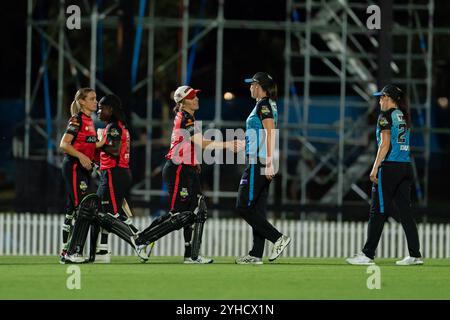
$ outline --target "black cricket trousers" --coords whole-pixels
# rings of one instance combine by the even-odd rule
[[[171,160],[167,160],[164,166],[162,174],[163,180],[166,184],[168,189],[170,205],[169,203],[170,212],[194,211],[198,203],[198,195],[201,195],[201,186],[197,167],[184,164],[174,164]],[[193,225],[188,225],[183,227],[183,232],[185,243],[185,248],[184,257],[186,258],[191,256],[191,244],[193,229]]]
[[[126,218],[127,217],[122,208],[123,200],[126,199],[129,203],[129,193],[132,183],[131,171],[129,168],[116,167],[108,169],[100,170],[100,181],[97,192],[100,202],[101,212],[115,215],[119,214]]]
[[[416,223],[412,215],[411,204],[411,187],[413,179],[412,168],[410,162],[401,162],[383,161],[378,172],[378,184],[373,184],[368,227],[368,237],[363,249],[363,253],[368,257],[373,259],[381,236],[386,219],[390,216],[395,216],[398,212],[398,217],[406,235],[409,253],[410,257],[421,257],[419,239]]]
[[[252,256],[262,258],[264,250],[265,239],[275,243],[282,235],[274,226],[267,221],[266,212],[268,192],[271,181],[267,179],[263,172],[264,166],[258,162],[254,164],[248,164],[241,178],[238,193],[236,208],[241,217],[252,227],[253,237],[253,246],[249,253]]]

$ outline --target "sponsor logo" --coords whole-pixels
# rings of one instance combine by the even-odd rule
[[[182,188],[181,192],[180,190],[180,195],[183,199],[187,197],[189,194],[187,190],[187,188]]]
[[[97,137],[95,136],[86,136],[86,142],[91,143],[96,143],[97,141]]]
[[[112,128],[110,134],[112,137],[116,137],[119,136],[119,133],[117,129],[116,128]]]
[[[407,145],[401,145],[400,148],[401,151],[409,151],[409,146]]]
[[[388,123],[387,119],[384,117],[380,117],[379,121],[379,125],[382,126],[386,126]]]
[[[262,106],[261,111],[262,114],[267,115],[271,113],[269,112],[271,112],[267,106]]]
[[[80,190],[85,191],[86,191],[88,187],[86,182],[85,181],[81,181],[80,184]]]

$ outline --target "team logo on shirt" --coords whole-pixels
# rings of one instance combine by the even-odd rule
[[[265,105],[261,107],[261,113],[265,115],[270,114],[270,110],[269,110],[268,106],[265,106]]]
[[[180,190],[180,195],[183,199],[187,197],[189,194],[187,190],[187,188],[182,188],[181,192]]]
[[[380,117],[379,121],[379,125],[382,126],[386,126],[388,124],[388,120],[383,116],[384,117]]]
[[[79,185],[80,190],[84,192],[85,191],[86,191],[88,187],[85,181],[81,181],[80,183],[80,187]]]
[[[118,130],[116,128],[112,128],[110,134],[112,137],[117,137],[119,134]]]
[[[404,119],[404,115],[402,114],[397,114],[398,121],[400,122],[404,122],[405,120]]]

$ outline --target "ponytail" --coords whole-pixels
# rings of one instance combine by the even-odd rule
[[[277,85],[273,82],[269,84],[261,84],[262,89],[265,91],[266,91],[268,98],[275,101],[277,98]]]
[[[398,100],[397,104],[398,108],[402,111],[408,129],[411,128],[411,118],[409,102],[406,96],[404,95]]]
[[[273,86],[269,88],[268,92],[269,96],[270,99],[275,101],[277,98],[277,85],[275,84],[273,84]]]
[[[176,104],[173,109],[173,113],[176,115],[180,110],[181,112],[181,103],[176,103]]]
[[[80,112],[81,108],[81,107],[78,101],[74,100],[71,104],[70,109],[71,116],[74,116]]]
[[[77,114],[81,111],[81,105],[78,100],[85,99],[88,93],[92,92],[96,91],[95,90],[91,88],[86,87],[84,88],[80,88],[76,93],[70,107],[71,116],[75,116]]]

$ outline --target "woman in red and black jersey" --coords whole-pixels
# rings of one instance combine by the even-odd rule
[[[130,134],[126,122],[125,115],[122,108],[120,99],[115,95],[110,94],[102,98],[99,103],[97,113],[101,121],[106,122],[106,126],[101,135],[99,144],[100,150],[100,182],[97,193],[101,202],[101,212],[110,214],[126,223],[134,233],[138,231],[127,217],[122,208],[123,200],[128,196],[132,181],[131,170],[129,169],[130,153]],[[109,255],[107,243],[108,232],[102,232],[97,254],[96,261],[109,262]]]
[[[171,139],[171,145],[169,151],[165,157],[167,160],[163,170],[163,179],[167,186],[169,194],[171,212],[194,211],[198,202],[198,198],[201,194],[201,188],[199,179],[200,165],[195,153],[195,144],[201,149],[207,148],[229,149],[235,152],[238,151],[244,147],[244,142],[235,140],[224,142],[207,140],[203,138],[202,134],[196,124],[194,114],[199,108],[197,93],[201,90],[196,90],[188,86],[181,86],[174,92],[174,100],[176,103],[174,110],[175,116],[173,129]],[[212,259],[200,256],[194,261],[191,256],[191,241],[193,229],[192,226],[185,226],[184,231],[185,246],[184,263],[212,263]]]
[[[63,246],[61,257],[63,258],[66,250],[69,236],[71,231],[74,214],[76,208],[80,202],[87,193],[90,186],[90,171],[92,168],[92,161],[95,154],[97,139],[97,135],[91,115],[97,108],[96,92],[90,88],[81,88],[76,93],[70,109],[71,115],[67,128],[60,142],[60,148],[65,154],[62,166],[62,173],[68,194],[65,221],[62,228]]]

